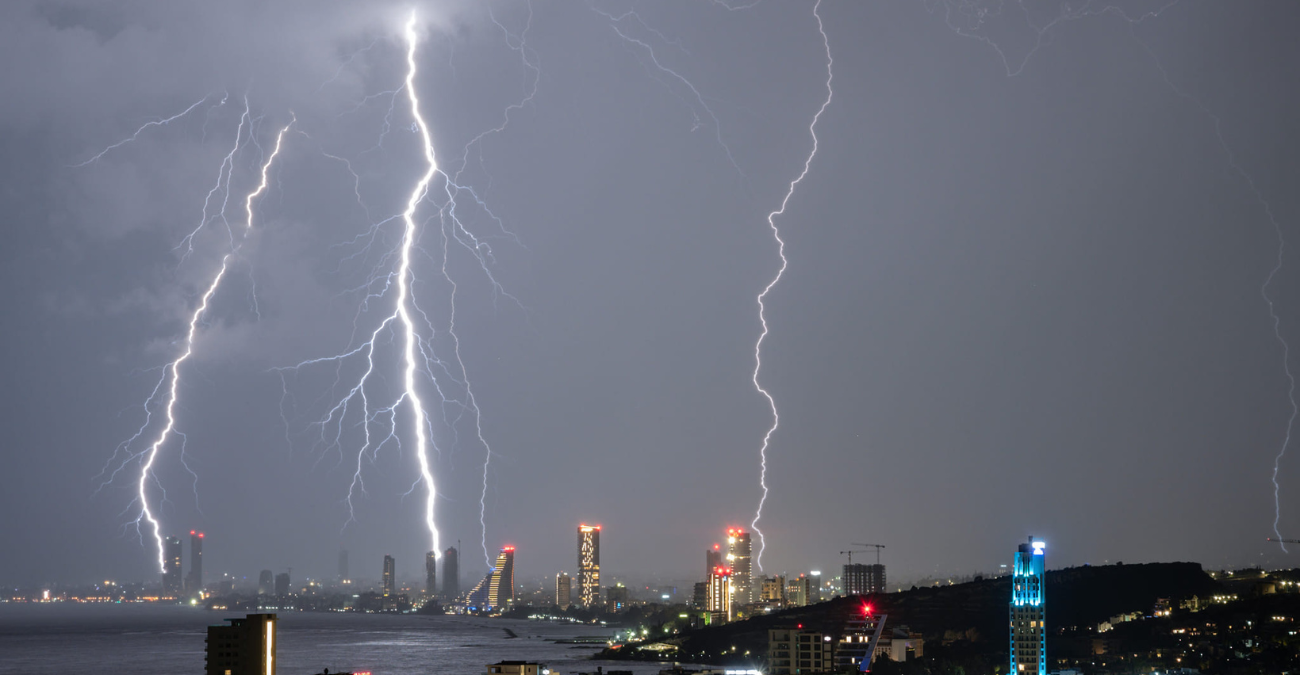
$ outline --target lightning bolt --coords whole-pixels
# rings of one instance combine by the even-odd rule
[[[413,11],[405,27],[405,36],[408,44],[407,57],[408,70],[405,85],[411,107],[411,113],[421,136],[423,154],[428,166],[411,193],[403,217],[405,228],[397,279],[398,292],[396,300],[396,311],[401,320],[404,336],[403,356],[405,364],[404,376],[405,390],[403,396],[411,403],[417,442],[416,453],[422,478],[427,490],[425,521],[430,533],[434,557],[440,557],[439,535],[434,519],[436,488],[428,459],[425,421],[427,417],[417,391],[415,380],[416,365],[415,354],[418,339],[408,306],[409,284],[412,278],[411,267],[411,251],[415,244],[417,227],[414,216],[419,204],[427,195],[429,186],[438,169],[428,125],[422,116],[414,82],[417,71],[415,58],[418,39],[416,32],[416,15]]]
[[[149,121],[142,125],[131,135],[119,141],[108,146],[88,159],[80,163],[72,165],[68,168],[81,168],[96,162],[111,151],[128,144],[138,139],[140,135],[152,127],[164,126],[184,117],[210,99],[213,95],[209,94],[182,111],[169,117]]]
[[[222,258],[219,268],[207,286],[189,320],[182,353],[164,367],[164,373],[145,404],[147,411],[151,400],[158,394],[164,382],[168,383],[166,403],[163,407],[165,423],[151,444],[137,455],[141,460],[136,499],[141,511],[134,521],[137,531],[144,526],[150,530],[156,545],[160,571],[165,571],[161,525],[149,501],[148,487],[151,482],[157,482],[153,468],[165,444],[172,435],[185,436],[176,430],[175,406],[179,396],[181,367],[192,356],[199,325],[229,268],[231,259],[238,255],[240,244],[236,244]],[[269,186],[269,170],[280,152],[284,136],[293,122],[279,130],[274,148],[261,167],[259,184],[244,197],[245,226],[241,234],[245,236],[254,227],[253,203]],[[145,424],[131,441],[143,434],[152,415],[147,413]],[[230,176],[227,174],[227,194]]]
[[[788,260],[785,254],[785,242],[776,223],[776,218],[785,214],[787,206],[797,187],[809,173],[811,164],[820,146],[815,127],[832,100],[833,60],[828,37],[819,11],[821,0],[817,0],[813,7],[813,12],[825,49],[827,68],[826,88],[827,96],[814,116],[809,126],[812,147],[804,162],[802,170],[789,184],[787,191],[778,208],[768,214],[766,221],[778,246],[779,267],[776,274],[757,297],[760,321],[762,329],[754,348],[755,364],[751,379],[754,387],[768,402],[773,421],[763,438],[760,450],[760,485],[762,492],[751,527],[759,536],[760,548],[755,560],[762,572],[762,556],[765,549],[765,536],[758,526],[769,491],[766,481],[767,463],[767,453],[773,433],[777,430],[780,420],[774,397],[760,382],[760,372],[762,367],[761,350],[763,343],[769,332],[766,311],[765,299],[781,279],[788,266]]]

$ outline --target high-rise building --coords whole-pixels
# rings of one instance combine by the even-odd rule
[[[164,569],[162,583],[164,596],[178,597],[183,593],[182,576],[182,543],[178,537],[170,536],[164,538]]]
[[[765,603],[769,603],[779,605],[785,605],[787,600],[786,593],[786,578],[780,575],[772,577],[765,577],[762,579],[760,600]]]
[[[276,655],[277,645],[276,626],[278,617],[274,614],[250,614],[242,619],[227,619],[230,625],[208,626],[206,645],[206,675],[275,675],[277,668]]]
[[[821,571],[814,570],[809,573],[809,592],[806,598],[806,604],[810,605],[820,603],[822,596],[822,586]]]
[[[705,578],[707,579],[713,574],[713,570],[718,567],[726,566],[724,558],[720,545],[715,543],[712,548],[706,551],[706,573]]]
[[[515,547],[507,546],[501,549],[492,573],[488,589],[488,605],[492,607],[502,607],[514,600],[513,592],[514,570],[514,557]]]
[[[199,593],[203,587],[202,554],[204,534],[191,529],[190,536],[190,572],[186,579],[186,592],[190,594]]]
[[[338,557],[338,580],[341,582],[349,580],[348,552],[347,549],[340,549]]]
[[[707,610],[708,608],[710,581],[696,582],[693,586],[692,603],[692,607],[699,610]],[[713,577],[711,573],[710,579]]]
[[[580,601],[583,607],[590,607],[600,603],[600,537],[601,525],[592,526],[580,524],[578,528],[578,560]]]
[[[726,566],[732,570],[732,582],[735,604],[741,606],[756,601],[752,577],[751,540],[749,533],[739,528],[729,528],[727,532],[728,538],[728,545],[726,559]]]
[[[273,593],[274,589],[274,576],[271,570],[262,570],[259,575],[258,592],[261,595],[269,595]]]
[[[793,607],[798,607],[808,605],[809,588],[811,581],[807,575],[801,574],[800,576],[789,580],[787,585],[786,598],[787,604]]]
[[[734,601],[733,594],[732,571],[729,567],[715,567],[711,573],[707,593],[707,605],[706,610],[711,614],[712,622],[727,622],[731,620]]]
[[[383,559],[382,586],[382,593],[383,597],[395,596],[396,592],[395,579],[395,559],[391,556],[385,555]]]
[[[1015,555],[1012,583],[1012,595],[1009,607],[1011,629],[1010,642],[1010,672],[1015,674],[1046,675],[1047,669],[1045,642],[1045,544],[1030,537],[1028,543],[1020,544]]]
[[[623,583],[619,583],[610,587],[605,590],[605,598],[606,610],[612,612],[618,612],[626,608],[630,598],[630,591]]]
[[[431,598],[437,594],[437,551],[429,551],[426,555],[426,594]]]
[[[450,547],[444,552],[443,559],[443,596],[448,601],[455,601],[460,595],[458,564],[458,550],[454,547]]]
[[[556,575],[556,605],[563,609],[568,607],[572,604],[571,589],[571,578],[567,573],[561,572]]]
[[[275,594],[278,596],[287,596],[290,592],[290,574],[286,572],[275,575],[275,581],[274,579],[275,589]]]
[[[843,566],[843,573],[842,580],[845,596],[884,593],[886,583],[885,566],[881,564],[873,564],[851,563]]]

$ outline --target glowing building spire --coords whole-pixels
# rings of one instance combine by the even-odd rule
[[[773,434],[779,426],[779,415],[773,396],[760,384],[759,377],[762,365],[761,356],[761,347],[769,331],[765,313],[766,308],[764,300],[781,279],[789,263],[784,253],[785,243],[775,222],[776,217],[783,215],[796,187],[807,176],[812,162],[818,150],[817,123],[832,100],[833,60],[830,49],[829,42],[819,10],[821,0],[816,1],[813,10],[826,53],[827,75],[826,84],[827,96],[810,123],[809,130],[812,141],[812,149],[805,160],[802,171],[791,181],[778,209],[768,214],[767,222],[778,245],[779,269],[774,277],[757,297],[762,330],[755,346],[755,368],[752,375],[752,381],[755,388],[768,402],[773,418],[771,425],[764,436],[760,450],[760,483],[762,493],[751,528],[759,537],[759,550],[755,560],[762,571],[762,555],[765,549],[765,537],[758,524],[762,516],[762,509],[768,495],[768,487],[766,482],[767,452]]]

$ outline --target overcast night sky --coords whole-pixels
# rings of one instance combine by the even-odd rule
[[[782,414],[768,453],[765,572],[836,569],[849,542],[883,543],[891,580],[996,569],[1029,534],[1048,541],[1049,566],[1194,559],[1210,566],[1297,565],[1273,544],[1273,467],[1292,416],[1283,351],[1261,289],[1288,243],[1269,287],[1283,338],[1300,348],[1300,96],[1299,8],[1287,1],[823,0],[819,8],[834,61],[833,99],[815,128],[821,147],[778,219],[790,267],[768,297],[762,378]],[[359,358],[276,369],[357,349],[392,310],[402,211],[425,166],[405,90],[407,2],[119,2],[18,0],[0,4],[0,215],[1,382],[0,583],[157,578],[152,536],[135,534],[137,459],[159,430],[165,383],[144,436],[128,446],[164,366],[182,354],[188,319],[233,242],[239,245],[182,368],[175,409],[178,435],[163,444],[149,491],[166,534],[205,530],[208,575],[293,567],[295,577],[333,575],[338,548],[350,549],[354,576],[375,578],[387,552],[403,577],[417,574],[428,545],[409,408],[397,412],[398,437],[361,462],[366,492],[345,503],[364,437],[359,405],[319,426],[365,371]],[[462,542],[462,585],[485,571],[478,512],[485,457],[448,332],[452,321],[492,453],[486,503],[486,547],[516,545],[521,578],[575,570],[575,524],[600,522],[607,577],[693,579],[725,526],[750,524],[759,499],[759,447],[772,416],[750,381],[760,327],[756,298],[781,263],[767,221],[813,148],[809,125],[826,96],[827,60],[811,1],[645,2],[421,2],[415,84],[443,171],[460,174],[456,211],[466,230],[444,229],[448,194],[441,176],[420,208],[412,288],[426,345],[442,359],[417,385],[430,411],[442,546]],[[401,394],[401,334],[385,328],[376,342],[372,413]],[[1300,449],[1293,443],[1279,470],[1282,536],[1300,537]],[[290,116],[295,116],[244,240],[243,199]],[[78,167],[145,124],[197,107]],[[479,237],[484,264],[444,231]],[[370,434],[385,437],[388,416],[378,413]],[[104,466],[125,469],[99,491]]]

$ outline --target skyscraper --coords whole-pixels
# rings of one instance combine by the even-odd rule
[[[437,551],[429,551],[426,556],[426,595],[431,598],[437,594]]]
[[[1028,543],[1019,545],[1014,562],[1012,596],[1009,608],[1011,626],[1010,645],[1010,672],[1016,674],[1047,675],[1045,644],[1045,544],[1030,537]]]
[[[706,573],[705,578],[707,579],[713,574],[713,570],[718,567],[725,566],[724,556],[721,550],[720,545],[715,543],[712,548],[706,551]]]
[[[507,546],[501,549],[489,581],[487,603],[490,607],[502,607],[513,601],[514,561],[515,547]]]
[[[274,581],[275,585],[275,594],[278,596],[287,596],[290,591],[291,582],[290,575],[288,572],[277,574]]]
[[[600,602],[600,525],[590,526],[581,523],[578,528],[578,560],[580,595],[580,602],[585,607],[592,607]]]
[[[731,620],[734,601],[733,595],[734,591],[732,577],[732,570],[726,567],[719,566],[714,568],[710,575],[707,593],[707,611],[711,614],[711,622],[727,622]]]
[[[514,557],[515,547],[507,546],[501,549],[494,567],[472,590],[468,596],[466,602],[470,607],[485,608],[501,607],[506,604],[513,601]]]
[[[395,596],[395,559],[391,556],[385,555],[383,559],[382,586],[382,593],[383,597]]]
[[[567,573],[559,572],[556,578],[556,605],[562,609],[569,607],[572,603],[571,590],[571,578]]]
[[[259,575],[258,592],[261,595],[269,595],[273,593],[274,589],[274,576],[271,570],[262,570]]]
[[[755,601],[752,579],[751,541],[749,533],[739,528],[729,528],[727,532],[728,538],[728,546],[726,558],[727,565],[731,570],[731,580],[735,604],[744,605]]]
[[[276,625],[278,617],[274,614],[250,614],[242,619],[226,619],[231,624],[226,626],[216,625],[208,627],[206,642],[206,666],[205,671],[207,675],[275,675],[277,671],[276,655],[277,647]]]
[[[851,563],[843,566],[843,574],[842,579],[845,595],[866,595],[876,593],[884,593],[886,583],[885,566],[881,564],[873,564]]]
[[[191,529],[190,536],[191,551],[190,558],[190,571],[186,581],[186,593],[193,594],[200,592],[203,587],[202,558],[202,553],[204,534]]]
[[[454,547],[450,547],[444,552],[443,559],[443,594],[446,600],[450,601],[454,601],[459,597],[460,593],[458,569],[458,550]]]
[[[809,605],[821,602],[822,580],[820,571],[814,570],[809,573],[809,580],[808,595],[805,600]]]
[[[347,549],[340,549],[338,557],[338,581],[345,581],[349,578],[348,557],[348,553]]]
[[[162,582],[164,596],[178,597],[183,593],[182,578],[182,541],[177,537],[169,536],[164,539],[164,570]]]

